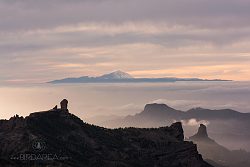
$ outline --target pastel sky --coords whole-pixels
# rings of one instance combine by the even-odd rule
[[[249,80],[250,68],[250,1],[246,0],[69,0],[0,0],[0,83],[34,83],[67,77],[75,77],[87,75],[98,75],[116,70],[123,70],[137,77],[185,77],[214,78],[240,80]]]

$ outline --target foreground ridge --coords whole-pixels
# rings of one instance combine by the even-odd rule
[[[65,98],[61,103],[61,108],[54,107],[53,109],[46,111],[33,113],[24,118],[17,115],[9,120],[0,120],[0,165],[4,167],[28,166],[32,165],[74,167],[82,166],[89,167],[115,167],[119,166],[124,167],[165,167],[212,167],[203,160],[201,155],[198,153],[196,145],[190,142],[184,140],[182,125],[179,121],[169,127],[153,128],[130,128],[108,129],[85,123],[79,118],[69,112],[67,106],[68,102]]]

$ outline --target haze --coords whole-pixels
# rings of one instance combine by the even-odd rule
[[[0,118],[9,118],[15,114],[26,116],[33,112],[46,110],[54,107],[61,99],[66,98],[70,101],[70,111],[85,120],[90,117],[104,115],[113,115],[124,116],[141,112],[146,104],[154,102],[161,103],[165,103],[177,109],[187,110],[196,107],[200,107],[212,109],[217,109],[228,108],[237,110],[241,112],[250,112],[250,106],[249,102],[250,96],[250,86],[249,82],[177,82],[175,83],[158,83],[154,84],[150,83],[138,84],[84,84],[49,85],[49,84],[21,86],[4,86],[0,87],[1,94],[0,99],[1,110],[0,114]]]

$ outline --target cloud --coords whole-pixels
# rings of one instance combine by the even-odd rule
[[[124,115],[135,114],[141,112],[146,104],[154,102],[160,103],[164,103],[178,110],[186,111],[192,108],[197,107],[212,109],[224,109],[229,108],[241,112],[250,112],[250,105],[249,101],[250,97],[250,86],[249,82],[183,82],[177,82],[175,83],[159,83],[137,84],[96,84],[56,85],[9,86],[11,85],[6,83],[6,86],[0,86],[0,91],[5,96],[0,96],[0,105],[2,106],[3,110],[0,115],[1,118],[8,118],[17,113],[21,115],[27,115],[31,112],[38,111],[43,111],[52,107],[63,98],[67,98],[70,102],[70,111],[82,118],[89,117],[96,115]]]
[[[242,80],[248,80],[250,60],[250,52],[249,48],[250,40],[250,30],[249,13],[250,2],[246,0],[235,1],[231,0],[219,0],[215,2],[207,0],[175,0],[96,0],[76,0],[72,1],[62,0],[45,0],[41,1],[29,0],[24,1],[16,0],[0,0],[0,48],[1,68],[0,75],[7,80],[29,80],[44,81],[56,78],[86,75],[94,75],[119,69],[130,72],[137,77],[160,77],[165,76],[188,77],[216,78]]]
[[[2,0],[0,4],[0,8],[3,14],[12,13],[12,15],[8,17],[2,15],[0,27],[5,30],[12,29],[30,29],[49,28],[62,25],[83,22],[94,21],[98,22],[102,21],[120,23],[118,22],[149,20],[161,21],[188,25],[193,24],[205,27],[209,26],[212,27],[216,26],[223,27],[233,26],[238,27],[249,25],[249,9],[250,3],[246,0],[240,0],[236,1],[230,0],[219,0],[215,2],[207,0],[199,1],[201,0],[178,0],[174,1],[168,0],[129,0],[125,1],[121,0],[96,0],[92,1],[88,0],[81,1],[77,0],[72,1],[60,0],[45,0],[41,2],[33,0],[22,1],[16,0],[9,0],[11,1]]]
[[[205,120],[200,120],[198,121],[197,119],[193,118],[192,119],[186,120],[181,120],[182,124],[185,126],[197,126],[201,124],[203,124],[207,126],[208,124],[209,126],[209,121]]]
[[[166,93],[166,95],[161,95],[154,99],[156,100],[152,100],[148,103],[164,103],[174,108],[179,110],[186,111],[192,108],[200,107],[210,109],[233,109],[242,112],[250,112],[250,107],[249,102],[245,100],[250,98],[250,91],[249,82],[226,82],[224,83],[193,83],[191,84],[187,83],[171,84],[166,87],[163,86],[158,89]],[[163,98],[158,99],[158,97],[167,97]],[[151,91],[157,91],[155,89]]]

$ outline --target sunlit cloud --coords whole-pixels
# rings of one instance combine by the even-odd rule
[[[250,36],[249,11],[250,3],[244,0],[234,1],[221,0],[216,3],[216,8],[214,8],[215,2],[192,0],[187,1],[181,0],[173,1],[153,0],[140,0],[116,1],[112,0],[74,1],[58,0],[37,2],[32,0],[24,1],[0,1],[1,20],[0,27],[0,54],[1,62],[0,81],[22,80],[31,81],[46,81],[57,78],[90,75],[94,76],[119,69],[126,71],[137,77],[197,77],[210,79],[214,78],[240,80],[249,80],[250,60]],[[140,10],[133,6],[141,6]],[[8,17],[4,17],[10,13],[13,13]]]
[[[209,121],[205,120],[199,120],[192,118],[193,119],[185,120],[181,120],[182,124],[185,126],[200,126],[198,125],[203,124],[207,126],[208,124],[209,126]]]

